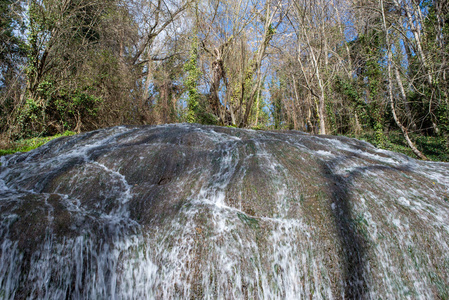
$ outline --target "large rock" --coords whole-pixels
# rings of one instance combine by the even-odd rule
[[[55,140],[31,152],[2,157],[0,171],[0,298],[79,299],[210,298],[235,299],[288,298],[443,299],[449,299],[449,164],[417,161],[406,156],[378,149],[367,143],[343,137],[313,136],[298,132],[269,132],[183,124],[151,127],[116,127]]]

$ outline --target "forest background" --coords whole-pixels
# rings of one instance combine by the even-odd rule
[[[189,122],[260,129],[292,129],[317,134],[345,135],[365,139],[379,147],[402,151],[423,159],[449,160],[449,5],[446,1],[428,0],[189,0],[0,0],[0,144],[4,147],[25,138],[44,137],[71,131],[79,132],[123,124],[153,124]]]

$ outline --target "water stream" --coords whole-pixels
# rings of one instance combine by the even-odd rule
[[[158,126],[110,128],[55,140],[31,152],[0,157],[0,298],[11,299],[355,299],[449,299],[449,164],[418,161],[403,155],[378,149],[367,143],[343,137],[314,136],[298,132],[268,132],[197,125],[178,124]]]

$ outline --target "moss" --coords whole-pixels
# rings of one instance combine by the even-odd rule
[[[67,131],[62,134],[46,137],[39,137],[21,140],[19,140],[10,144],[8,148],[2,149],[0,149],[0,156],[2,156],[16,153],[17,152],[27,152],[35,149],[43,145],[52,140],[60,137],[67,136],[75,135],[76,133],[71,131]]]
[[[449,286],[440,275],[434,272],[430,271],[429,273],[428,271],[428,276],[430,279],[432,283],[437,289],[438,295],[438,299],[449,299]]]
[[[250,217],[247,215],[243,213],[237,213],[238,218],[245,224],[249,226],[254,229],[259,229],[259,223],[257,219]]]
[[[368,224],[367,220],[365,219],[364,214],[358,214],[353,221],[355,228],[359,234],[363,235],[363,236],[365,240],[369,240]]]

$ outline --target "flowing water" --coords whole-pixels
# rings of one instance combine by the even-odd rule
[[[449,299],[449,164],[417,161],[406,156],[377,149],[367,143],[343,137],[313,136],[298,132],[268,132],[196,125],[177,124],[151,127],[116,127],[58,139],[30,152],[2,157],[0,171],[0,299],[360,299]]]

